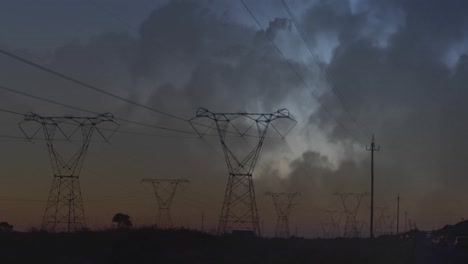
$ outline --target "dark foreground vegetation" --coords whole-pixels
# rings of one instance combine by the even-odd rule
[[[95,232],[83,232],[68,234],[54,234],[38,232],[28,233],[19,233],[15,232],[0,234],[0,263],[258,263],[407,263],[412,263],[414,246],[414,241],[410,239],[405,240],[393,238],[381,238],[371,241],[364,239],[303,239],[299,238],[283,239],[218,237],[194,231],[183,230],[126,229]]]

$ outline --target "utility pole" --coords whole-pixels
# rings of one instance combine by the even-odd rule
[[[396,233],[398,236],[399,232],[399,212],[400,198],[398,193],[397,200],[397,228]]]
[[[366,146],[366,150],[371,151],[371,203],[370,222],[370,239],[374,238],[373,227],[373,220],[374,200],[374,151],[378,151],[380,150],[380,146],[375,147],[375,142],[374,135],[373,133],[370,147]]]
[[[407,212],[405,209],[405,234],[407,231]]]

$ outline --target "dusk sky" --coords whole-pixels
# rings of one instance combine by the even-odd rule
[[[265,1],[243,0],[277,47],[263,33],[241,1],[67,0],[2,0],[0,12],[0,48],[24,58],[143,105],[186,119],[192,118],[200,106],[215,112],[272,112],[282,108],[288,108],[298,123],[284,141],[270,138],[266,140],[253,176],[260,219],[267,235],[274,233],[276,217],[272,201],[264,192],[301,192],[302,196],[290,217],[291,228],[297,226],[299,233],[309,237],[321,235],[321,223],[329,221],[324,210],[343,210],[335,192],[370,192],[370,152],[365,150],[373,133],[381,150],[375,153],[375,206],[388,208],[387,215],[396,214],[396,196],[400,195],[400,230],[404,225],[404,213],[422,229],[438,228],[468,218],[468,164],[467,160],[468,102],[468,1],[344,0],[285,0],[323,68],[319,67],[280,0]],[[121,125],[119,130],[136,133],[116,133],[109,143],[93,137],[80,179],[87,221],[91,228],[110,227],[112,216],[118,212],[129,214],[137,226],[153,224],[157,213],[156,201],[150,186],[139,182],[144,178],[187,178],[191,183],[182,185],[175,197],[172,211],[175,225],[199,228],[203,210],[206,230],[216,230],[228,175],[219,139],[163,130],[116,121]],[[40,226],[53,175],[44,141],[25,142],[12,140],[6,136],[23,136],[17,125],[22,120],[21,116],[0,112],[0,221],[9,221],[18,231]],[[115,116],[157,126],[194,132],[187,122],[156,113],[96,92],[0,54],[0,86],[100,113],[109,112]],[[86,117],[90,114],[26,97],[0,89],[0,108],[22,113],[32,112],[46,116],[74,115]],[[366,197],[361,204],[358,220],[366,226],[369,221],[370,198]]]

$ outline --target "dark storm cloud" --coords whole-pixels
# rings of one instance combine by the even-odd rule
[[[268,34],[273,40],[281,30],[287,29],[290,31],[292,27],[291,22],[289,19],[283,18],[277,18],[270,22],[269,21],[269,26],[266,31],[267,36]]]
[[[122,74],[122,73],[127,75],[130,70],[130,66],[134,61],[136,40],[126,33],[104,33],[100,35],[91,37],[85,45],[77,41],[68,43],[56,49],[51,62],[52,67],[63,71],[80,74],[87,74],[84,76],[76,76],[77,78],[91,80],[99,83],[110,80]]]
[[[173,100],[177,100],[179,109],[174,110],[182,113],[193,112],[197,107],[202,106],[219,111],[244,111],[248,109],[255,111],[276,111],[288,93],[291,85],[298,86],[294,74],[286,70],[288,66],[275,54],[271,45],[262,34],[244,26],[230,22],[226,22],[212,13],[212,11],[194,2],[189,3],[175,1],[160,9],[154,11],[141,27],[141,37],[139,42],[138,59],[134,69],[135,77],[154,81],[154,93],[150,101],[163,108],[171,109]],[[267,31],[274,35],[281,31],[286,31],[290,29],[288,21],[284,19],[276,19],[270,23]],[[167,100],[167,92],[174,95],[172,100]],[[165,89],[169,85],[175,85],[174,89]],[[159,43],[162,47],[156,48],[155,43]],[[166,74],[172,77],[168,80]]]

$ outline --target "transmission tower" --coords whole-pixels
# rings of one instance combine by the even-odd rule
[[[142,179],[141,182],[147,182],[152,184],[155,196],[157,201],[158,207],[158,212],[157,216],[156,225],[159,228],[169,228],[173,227],[172,217],[170,209],[178,186],[180,183],[189,182],[188,180],[184,179]]]
[[[386,222],[387,226],[386,227],[388,231],[387,232],[391,235],[393,235],[393,229],[395,221],[395,216],[393,215],[386,215]]]
[[[277,214],[277,222],[275,232],[275,237],[289,238],[290,236],[289,223],[289,219],[288,219],[293,207],[296,203],[298,198],[301,194],[297,192],[295,193],[276,193],[268,192],[264,194],[272,197],[273,201]]]
[[[358,237],[360,232],[360,228],[356,218],[362,199],[369,194],[367,193],[338,193],[334,193],[341,199],[344,211],[346,215],[346,219],[343,236],[346,237]]]
[[[283,135],[279,131],[271,122],[280,119],[288,119],[296,122],[291,118],[288,110],[282,109],[272,113],[215,113],[203,108],[199,108],[196,113],[196,116],[190,120],[191,125],[201,137],[215,124],[224,153],[229,173],[228,183],[226,189],[218,227],[218,234],[226,234],[236,230],[251,231],[258,236],[261,235],[253,182],[252,175],[268,130],[270,124],[283,140],[292,127]],[[227,134],[234,136],[254,138],[256,142],[249,152],[235,154],[234,150],[240,146],[227,142]],[[206,119],[210,120],[211,124],[208,128],[201,130],[194,121],[197,119]],[[254,136],[248,135],[247,133],[251,127],[255,127],[258,134]]]
[[[331,229],[332,224],[330,223],[326,223],[322,222],[320,223],[321,227],[323,236],[323,238],[331,238],[332,236]]]
[[[378,215],[375,225],[374,233],[376,234],[383,235],[389,235],[393,234],[393,227],[395,220],[395,216],[391,214],[388,214],[388,207],[375,207],[375,208],[379,214]]]
[[[367,222],[363,221],[356,221],[357,230],[357,234],[356,237],[363,237],[363,231],[366,226],[367,226]]]
[[[92,117],[75,117],[71,116],[53,117],[44,117],[31,113],[25,115],[24,121],[18,124],[20,129],[30,141],[34,140],[37,135],[42,130],[47,146],[54,175],[41,227],[42,230],[52,232],[69,232],[81,230],[86,228],[86,222],[79,179],[80,174],[91,139],[95,130],[107,142],[120,126],[113,121],[113,116],[108,113]],[[66,145],[71,146],[70,142],[80,143],[78,148],[66,151],[58,146],[59,141],[69,141]],[[103,123],[108,123],[105,127]]]
[[[386,217],[385,212],[387,209],[386,207],[375,207],[375,209],[379,212],[374,227],[374,234],[382,235],[385,234],[386,221]]]
[[[327,215],[327,220],[328,222],[322,224],[322,227],[324,234],[327,234],[327,238],[332,238],[340,236],[340,225],[342,214],[342,212],[335,210],[323,210]]]

